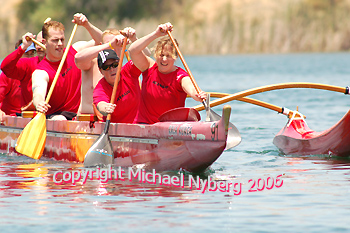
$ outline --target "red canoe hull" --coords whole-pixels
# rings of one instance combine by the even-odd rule
[[[132,124],[117,124],[111,123],[109,131],[109,135],[114,149],[115,165],[119,166],[128,167],[139,165],[143,168],[148,169],[155,169],[158,171],[183,169],[192,172],[199,172],[205,170],[221,155],[225,148],[227,135],[227,123],[222,120],[215,122],[160,122],[152,125]],[[85,154],[101,133],[104,127],[104,123],[96,122],[95,123],[74,121],[57,121],[47,120],[47,137],[43,157],[53,158],[57,160],[62,160],[78,162],[83,162]],[[5,116],[4,120],[0,128],[0,151],[11,154],[12,153],[18,154],[15,150],[16,141],[22,130],[31,119],[26,118]]]
[[[316,132],[308,128],[305,121],[302,119],[293,119],[292,122],[288,122],[286,126],[275,136],[273,142],[283,154],[300,155],[307,155],[324,154],[340,156],[350,156],[350,110],[338,123],[329,129],[321,132]]]

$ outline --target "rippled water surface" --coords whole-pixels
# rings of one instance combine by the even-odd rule
[[[95,232],[99,231],[144,232],[350,232],[349,220],[350,212],[350,159],[324,155],[294,156],[281,154],[272,143],[274,136],[287,122],[287,118],[270,110],[240,102],[230,102],[232,109],[231,120],[240,131],[242,138],[241,144],[234,148],[224,152],[218,160],[204,174],[199,174],[202,179],[209,175],[215,179],[242,185],[239,192],[202,191],[193,189],[186,185],[193,174],[184,173],[185,187],[176,187],[118,180],[105,183],[95,180],[89,180],[84,184],[56,184],[52,178],[58,171],[67,172],[84,170],[81,164],[45,159],[34,161],[30,158],[0,154],[0,232]],[[234,93],[260,86],[288,82],[311,82],[335,85],[343,87],[350,85],[350,54],[304,54],[184,57],[199,85],[203,90],[215,92]],[[349,109],[350,97],[340,93],[320,90],[302,89],[287,89],[257,94],[252,97],[283,107],[294,109],[298,106],[300,112],[306,115],[309,127],[317,131],[325,130],[335,124]],[[160,173],[165,176],[181,176],[177,170]],[[222,105],[214,108],[217,113],[221,113]],[[187,106],[197,105],[194,101],[188,100]]]

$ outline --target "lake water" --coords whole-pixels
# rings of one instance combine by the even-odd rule
[[[350,158],[344,158],[321,155],[300,156],[282,155],[272,143],[275,134],[286,124],[287,120],[285,116],[260,107],[236,101],[228,103],[232,106],[231,120],[240,131],[242,138],[241,144],[223,153],[219,159],[201,177],[210,175],[214,178],[242,185],[241,193],[213,191],[202,192],[187,187],[181,188],[122,181],[110,181],[104,184],[96,180],[88,181],[84,184],[55,184],[52,176],[58,171],[73,171],[82,168],[81,164],[45,159],[36,162],[29,158],[4,154],[0,154],[0,226],[1,232],[150,232],[350,232],[349,220],[350,212]],[[329,54],[252,55],[184,57],[199,85],[204,91],[234,93],[260,86],[285,82],[311,82],[335,85],[343,87],[350,85],[350,54],[346,53]],[[322,131],[332,126],[349,110],[350,96],[329,91],[306,89],[287,89],[257,94],[251,97],[294,110],[298,106],[300,112],[306,115],[309,127],[317,131]],[[260,191],[249,192],[254,182],[260,182]],[[178,171],[170,171],[161,174],[172,176],[178,175]],[[187,106],[198,105],[193,101],[188,99]],[[221,114],[222,106],[212,109]],[[262,189],[262,182],[267,182],[268,186]]]

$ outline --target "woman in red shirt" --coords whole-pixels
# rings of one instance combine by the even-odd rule
[[[178,56],[170,38],[164,38],[158,41],[155,51],[155,61],[151,58],[147,56],[141,51],[153,41],[159,37],[167,35],[166,31],[171,31],[173,26],[169,23],[158,25],[156,30],[134,42],[129,48],[130,56],[136,67],[141,70],[143,75],[141,95],[140,106],[134,122],[139,123],[154,123],[159,121],[158,117],[165,112],[171,109],[185,106],[185,100],[188,95],[198,101],[203,101],[207,96],[205,92],[201,91],[197,93],[195,88],[192,83],[188,74],[181,68],[176,66],[175,62]]]

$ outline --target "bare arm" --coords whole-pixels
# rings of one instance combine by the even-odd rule
[[[202,102],[203,100],[207,98],[207,94],[203,91],[201,90],[200,89],[198,94],[197,92],[190,78],[191,77],[186,76],[181,80],[181,84],[184,91],[195,100],[198,101]]]
[[[75,55],[75,62],[78,68],[82,70],[90,70],[93,64],[92,61],[95,58],[97,58],[99,52],[105,49],[108,49],[110,45],[106,44],[101,44],[103,45],[94,46],[86,48],[82,50]]]
[[[84,49],[85,48],[102,43],[102,31],[98,28],[91,24],[88,20],[86,16],[80,13],[76,13],[72,22],[77,24],[86,28],[87,32],[88,31],[92,38],[93,39],[87,42],[86,41],[82,42],[77,42],[73,44],[74,49],[78,51],[78,52]]]
[[[138,40],[137,36],[136,35],[136,30],[130,27],[127,27],[123,29],[123,33],[128,37],[131,42],[132,43],[136,41],[137,40]],[[145,55],[149,57],[151,56],[151,52],[148,47],[147,47],[142,50]]]
[[[7,115],[1,110],[0,111],[0,122],[4,121],[3,120],[3,116]]]
[[[152,67],[155,62],[154,60],[144,54],[143,50],[153,41],[159,37],[164,36],[168,33],[165,32],[168,30],[172,30],[172,25],[169,23],[165,24],[162,24],[158,26],[156,30],[132,43],[129,49],[130,55],[133,62],[137,68],[143,72],[144,71],[151,67]]]
[[[143,51],[143,53],[146,55],[144,56],[150,57],[151,56],[151,52],[147,46]]]
[[[92,60],[97,57],[99,52],[106,49],[111,49],[109,43],[105,43],[107,44],[103,44],[86,48],[79,52],[75,55],[75,62],[78,68],[83,70],[87,70],[91,69],[92,65]],[[110,41],[111,45],[115,50],[118,56],[120,56],[120,50],[124,36],[120,35],[116,35],[113,40]]]
[[[32,81],[33,99],[33,103],[36,108],[38,112],[46,113],[51,106],[47,103],[45,101],[45,97],[47,93],[47,89],[49,80],[49,77],[46,71],[40,70],[35,70],[32,75]]]

